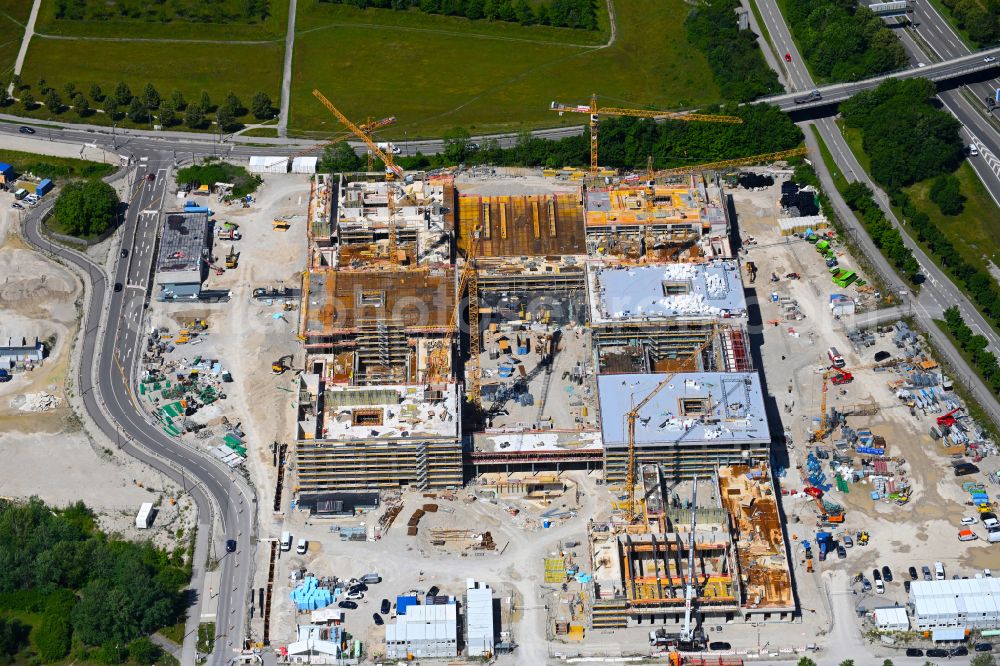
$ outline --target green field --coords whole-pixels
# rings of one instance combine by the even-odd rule
[[[692,107],[718,100],[719,93],[704,57],[686,42],[682,24],[689,7],[681,0],[616,0],[617,39],[611,47],[601,48],[609,33],[523,26],[386,10],[359,10],[343,5],[321,5],[313,0],[299,3],[291,101],[291,126],[298,130],[330,132],[337,128],[336,121],[310,93],[317,87],[350,118],[395,115],[399,121],[386,135],[411,138],[438,135],[458,125],[477,133],[517,129],[529,126],[582,123],[586,117],[573,114],[562,119],[547,109],[551,100],[584,103],[596,91],[603,104],[615,106],[648,106],[667,109]]]
[[[944,232],[960,254],[971,264],[988,271],[987,258],[1000,266],[1000,211],[971,166],[966,160],[954,174],[959,179],[962,194],[967,198],[963,212],[954,216],[944,216],[928,196],[933,181],[923,181],[905,189],[917,206],[929,216],[936,227]]]
[[[22,39],[24,27],[30,13],[31,3],[24,0],[0,0],[0,81],[9,81],[20,45]]]
[[[117,81],[126,81],[134,94],[139,94],[147,83],[152,83],[165,99],[174,88],[180,90],[189,102],[198,99],[202,90],[209,90],[213,103],[218,104],[231,89],[247,107],[252,96],[258,89],[267,92],[277,106],[280,84],[283,43],[260,45],[209,43],[178,44],[164,41],[140,43],[75,40],[39,39],[37,35],[31,41],[22,76],[24,83],[32,86],[31,93],[41,102],[42,97],[37,90],[37,81],[43,77],[49,85],[61,92],[66,82],[73,82],[85,95],[91,84],[98,83],[106,93],[113,91]],[[39,118],[59,118],[71,122],[79,122],[77,115],[70,110],[56,116],[42,106],[27,115]],[[97,113],[84,122],[111,125],[105,114]],[[242,76],[221,76],[222,72],[244,73]],[[247,63],[253,63],[251,74]]]
[[[0,149],[0,163],[6,163],[12,165],[16,173],[22,174],[30,171],[40,178],[50,178],[57,181],[69,178],[79,178],[102,177],[109,175],[115,171],[115,167],[109,164],[73,158],[57,157],[10,150]]]

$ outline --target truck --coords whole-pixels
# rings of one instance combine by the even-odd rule
[[[814,90],[805,95],[793,98],[794,104],[803,104],[821,100],[822,96],[818,90]]]
[[[292,537],[289,531],[284,531],[281,536],[280,546],[280,550],[286,552],[291,549],[292,541]]]
[[[236,241],[241,240],[242,236],[237,224],[226,222],[218,226],[216,233],[218,240],[225,240]]]
[[[147,529],[151,527],[154,518],[153,503],[149,502],[141,503],[141,506],[136,518],[135,524],[137,529]]]
[[[843,368],[846,364],[843,358],[835,347],[830,347],[828,350],[828,358],[834,368],[839,369]]]
[[[50,179],[44,179],[37,184],[35,190],[35,194],[40,197],[46,194],[51,191],[54,185]]]

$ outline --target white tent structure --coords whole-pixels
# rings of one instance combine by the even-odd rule
[[[314,156],[300,156],[292,159],[291,172],[297,174],[314,174],[317,170],[318,157]]]
[[[262,174],[264,173],[275,174],[288,172],[288,157],[282,156],[251,156],[249,162],[248,171],[252,173]]]

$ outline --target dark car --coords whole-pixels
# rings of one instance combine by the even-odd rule
[[[878,351],[874,356],[875,362],[882,362],[890,358],[891,354],[886,351]]]
[[[732,649],[732,647],[730,643],[722,641],[718,641],[709,643],[709,649],[715,651],[728,651]]]
[[[236,551],[237,547],[237,543],[236,540],[230,539],[226,541],[226,550],[231,553]]]
[[[847,557],[847,553],[845,547],[842,545],[838,545],[837,548],[837,555],[839,559],[844,559]]]
[[[969,654],[969,650],[965,646],[960,646],[950,650],[948,653],[948,657],[961,656],[966,656]]]
[[[882,572],[885,582],[892,582],[893,580],[891,569],[887,565],[882,567]]]
[[[993,643],[976,643],[974,646],[974,650],[977,652],[991,652],[993,647]]]
[[[908,657],[920,657],[924,656],[924,652],[922,649],[914,648],[907,648],[904,654]]]
[[[114,286],[114,292],[121,292],[124,286],[120,283],[115,283]]]
[[[866,578],[862,577],[861,581],[862,583],[864,593],[865,592],[870,592],[872,589],[872,585],[870,581]]]
[[[382,599],[380,610],[382,614],[388,614],[391,608],[390,601],[387,599]]]
[[[882,580],[882,576],[878,569],[873,569],[872,574],[874,580],[879,581],[877,580]]]
[[[151,182],[156,180],[155,179],[155,173],[148,173],[146,176],[146,180]]]
[[[936,648],[931,648],[926,651],[926,656],[931,657],[949,657],[949,651],[947,650]]]
[[[916,569],[913,565],[908,568],[908,573],[910,577],[911,580],[916,581],[918,578],[918,574]]]
[[[26,126],[20,126],[19,128],[19,132],[23,134],[35,134],[36,132],[34,129]]]
[[[362,583],[357,583],[349,587],[349,592],[364,592],[368,590],[367,584]]]
[[[384,621],[382,617],[377,613],[373,613],[372,617],[375,624],[379,626],[383,625]]]
[[[427,592],[427,596],[437,596],[440,590],[438,586],[434,585],[429,588]]]
[[[358,606],[358,604],[352,601],[343,601],[339,602],[338,607],[346,609],[356,609]]]
[[[120,256],[124,258],[125,257],[127,257],[128,253],[128,249],[123,248],[120,253]]]
[[[906,593],[910,593],[911,581],[907,580],[905,581],[904,582],[904,590]]]

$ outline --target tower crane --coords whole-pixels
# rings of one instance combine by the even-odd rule
[[[349,132],[345,132],[328,140],[304,149],[290,156],[291,159],[328,148],[338,144],[353,137],[353,133]],[[390,116],[377,120],[370,118],[365,123],[358,125],[358,129],[365,133],[371,139],[375,131],[394,124],[397,120],[395,116]],[[369,150],[368,155],[368,172],[372,171],[374,155]]]
[[[480,230],[478,226],[469,228],[466,255],[466,261],[461,274],[452,319],[452,323],[445,337],[445,345],[450,345],[458,328],[459,324],[461,305],[461,296],[464,290],[468,292],[470,339],[470,359],[468,376],[469,380],[469,394],[472,402],[479,406],[481,398],[479,348],[480,341],[479,332],[478,279],[475,265],[475,260],[478,254],[480,239]]]
[[[680,643],[689,645],[697,642],[696,633],[691,624],[693,605],[696,594],[694,579],[696,574],[695,567],[695,531],[697,515],[697,474],[692,479],[693,485],[691,507],[691,516],[690,529],[688,537],[689,546],[688,563],[688,574],[685,589],[685,620],[679,637]]]
[[[403,177],[403,169],[395,164],[391,150],[384,151],[378,147],[369,134],[350,120],[328,99],[319,90],[314,89],[313,94],[349,131],[363,141],[369,149],[370,153],[378,157],[383,161],[386,170],[387,192],[389,251],[390,261],[394,264],[398,264],[397,237],[395,219],[395,194],[392,183],[394,179]]]
[[[803,147],[788,150],[751,156],[742,158],[706,163],[657,171],[647,176],[651,180],[659,178],[685,174],[703,170],[723,169],[729,167],[745,166],[760,163],[771,162],[792,157],[803,156],[807,154],[807,149]]]
[[[743,124],[743,119],[735,116],[700,114],[696,113],[659,111],[655,110],[612,107],[599,107],[597,103],[597,95],[593,94],[589,105],[569,105],[553,101],[550,105],[550,110],[557,112],[561,115],[567,112],[589,114],[589,124],[591,136],[590,145],[591,161],[590,172],[596,176],[598,169],[598,125],[600,116],[623,116],[670,120],[695,121],[737,124]]]

